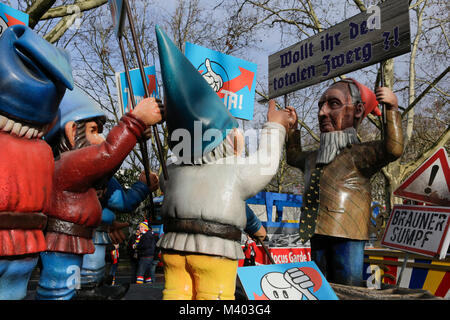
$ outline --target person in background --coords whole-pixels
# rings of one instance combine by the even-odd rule
[[[148,225],[148,221],[146,220],[139,224],[139,234],[136,238],[135,244],[132,246],[137,250],[138,260],[138,265],[136,277],[136,284],[148,283],[152,283],[152,279],[150,276],[150,271],[153,258],[155,252],[156,244],[154,235],[151,229]],[[145,276],[148,275],[148,277]]]
[[[247,234],[247,239],[245,243],[244,250],[245,259],[244,260],[244,266],[254,266],[255,264],[256,248],[256,244],[254,240],[248,235]]]
[[[117,243],[112,246],[114,246],[112,251],[110,252],[112,261],[112,265],[110,270],[110,274],[112,277],[112,285],[115,285],[116,276],[117,268],[118,270],[119,254],[119,244]]]

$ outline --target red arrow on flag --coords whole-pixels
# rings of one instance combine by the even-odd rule
[[[7,25],[10,26],[21,24],[21,25],[25,25],[25,23],[5,13],[5,15],[8,20]]]
[[[241,72],[239,76],[224,83],[222,89],[228,90],[229,91],[235,93],[246,87],[247,87],[250,92],[252,86],[255,73],[251,71],[245,69],[241,67],[239,67],[240,72]],[[217,93],[220,98],[223,98],[225,94],[220,91]]]
[[[147,87],[150,94],[151,95],[155,92],[156,95],[156,79],[155,75],[148,75],[148,80],[149,82]]]

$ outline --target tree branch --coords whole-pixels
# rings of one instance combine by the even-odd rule
[[[402,174],[402,180],[411,174],[419,165],[425,161],[438,149],[442,147],[449,141],[450,137],[450,126],[448,126],[446,130],[443,133],[429,149],[421,154],[421,156],[415,160],[405,165],[403,165],[404,168]]]
[[[450,66],[449,66],[431,83],[428,86],[410,105],[406,108],[402,114],[402,118],[422,99],[444,76],[450,71]]]
[[[41,19],[44,14],[53,6],[56,1],[57,0],[36,0],[27,8],[26,12],[29,16],[29,26],[32,30],[33,29]]]
[[[63,5],[53,8],[49,9],[40,19],[41,20],[47,20],[49,19],[65,17],[73,14],[73,13],[69,8],[75,5],[80,9],[80,12],[88,11],[89,10],[94,9],[101,6],[107,2],[107,0],[87,0],[71,5]]]

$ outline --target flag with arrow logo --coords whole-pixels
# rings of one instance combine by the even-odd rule
[[[234,117],[246,120],[253,120],[257,65],[253,63],[200,46],[186,42],[185,55],[194,66],[203,76],[213,89],[223,101],[225,106]]]

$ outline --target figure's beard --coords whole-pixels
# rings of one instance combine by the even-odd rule
[[[327,164],[334,160],[335,157],[339,154],[341,150],[352,144],[358,144],[359,142],[355,128],[351,127],[341,131],[325,132],[320,134],[320,146],[318,152],[316,164]]]

